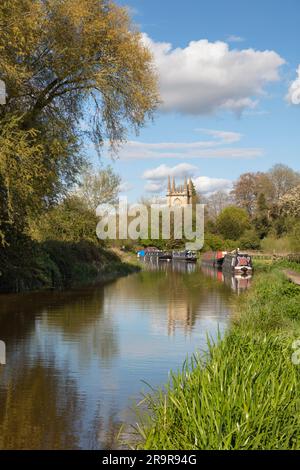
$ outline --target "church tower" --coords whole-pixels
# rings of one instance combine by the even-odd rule
[[[167,201],[168,207],[180,206],[184,206],[192,203],[192,182],[190,178],[187,182],[186,176],[184,179],[184,185],[182,186],[176,187],[175,180],[174,176],[172,179],[172,185],[171,183],[171,179],[169,175],[168,180]]]

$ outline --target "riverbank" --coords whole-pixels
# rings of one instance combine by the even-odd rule
[[[126,259],[122,255],[99,245],[84,241],[77,243],[71,243],[56,241],[48,241],[41,244],[25,238],[19,243],[1,250],[0,257],[0,293],[13,293],[54,289],[67,289],[96,283],[109,280],[138,271],[138,266]]]
[[[138,427],[141,438],[139,448],[160,450],[219,449],[227,450],[262,449],[300,449],[300,418],[299,414],[300,392],[300,365],[294,364],[300,357],[293,348],[294,341],[300,338],[300,287],[288,281],[282,270],[282,264],[265,266],[264,272],[258,273],[251,290],[237,299],[235,307],[235,317],[231,328],[224,338],[219,340],[216,345],[210,344],[206,358],[195,357],[189,365],[185,364],[181,372],[173,375],[165,391],[146,397],[149,415],[143,417]]]

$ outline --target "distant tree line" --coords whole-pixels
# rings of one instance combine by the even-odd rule
[[[300,174],[287,166],[282,164],[277,164],[267,172],[248,173],[242,174],[234,184],[231,193],[218,192],[207,198],[201,198],[206,204],[206,246],[212,248],[239,245],[243,248],[252,249],[258,249],[262,248],[270,250],[300,251]]]

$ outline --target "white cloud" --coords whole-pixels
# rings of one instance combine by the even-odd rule
[[[291,84],[288,91],[287,100],[288,100],[290,104],[296,105],[300,105],[300,66],[299,64],[297,71],[297,77]]]
[[[222,147],[220,143],[216,144],[208,141],[184,142],[171,142],[149,143],[137,141],[129,141],[120,148],[118,154],[121,160],[137,160],[172,159],[185,159],[210,158],[243,159],[256,158],[264,155],[263,149],[259,148],[228,147],[224,146]]]
[[[243,159],[247,159],[260,157],[264,155],[263,148],[230,146],[236,144],[243,138],[242,134],[235,132],[202,128],[198,128],[193,131],[204,135],[208,137],[206,138],[192,142],[154,142],[128,141],[118,148],[118,157],[123,160],[185,159],[210,158]],[[106,157],[111,158],[109,142],[105,142],[104,147]]]
[[[232,43],[240,43],[245,41],[245,38],[242,37],[237,35],[229,35],[226,40],[227,42]]]
[[[125,193],[131,191],[133,189],[133,185],[129,182],[128,181],[124,181],[120,183],[119,190],[121,193]]]
[[[213,193],[221,190],[226,191],[230,190],[232,187],[232,181],[225,179],[216,178],[212,178],[204,176],[199,176],[193,180],[196,190],[203,194],[207,196]]]
[[[186,163],[181,163],[174,167],[170,167],[164,164],[161,165],[156,168],[145,171],[143,175],[143,179],[152,180],[165,180],[169,176],[182,178],[186,176],[188,177],[193,175],[197,167],[193,165]]]
[[[156,194],[146,199],[148,203],[153,204],[157,204],[164,205],[168,202],[167,201],[166,197],[162,195],[158,195]]]
[[[155,193],[159,193],[163,191],[166,187],[165,183],[163,182],[157,182],[149,181],[145,186],[144,188],[146,192]]]
[[[195,176],[200,171],[197,167],[183,163],[182,163],[173,167],[169,167],[166,165],[161,165],[150,170],[145,171],[142,177],[148,180],[147,184],[145,186],[145,190],[150,193],[161,193],[166,191],[167,187],[167,176],[176,177],[182,180],[177,182],[183,183],[183,178],[186,176],[192,177],[194,183],[197,190],[198,191],[207,196],[219,190],[228,191],[232,188],[232,181],[221,178],[213,178],[205,176]]]
[[[172,44],[155,42],[144,33],[143,41],[152,50],[159,74],[161,94],[163,102],[162,109],[167,112],[177,112],[195,115],[209,114],[222,110],[230,110],[239,114],[246,108],[253,109],[257,104],[257,100],[264,92],[265,84],[279,80],[279,68],[286,62],[273,50],[258,51],[253,49],[236,50],[231,50],[227,43],[219,41],[212,43],[205,39],[190,42],[185,48],[173,48]]]
[[[235,143],[240,141],[242,137],[242,134],[235,132],[224,131],[208,129],[203,128],[199,128],[194,131],[211,136],[215,139],[213,142],[205,142],[210,146],[215,146],[225,144],[230,144]]]

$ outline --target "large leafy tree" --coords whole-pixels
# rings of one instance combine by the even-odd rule
[[[44,119],[47,124],[62,122],[72,126],[77,125],[86,110],[85,105],[90,104],[91,129],[95,137],[100,141],[107,137],[113,145],[126,137],[126,124],[133,125],[136,129],[145,123],[145,117],[150,117],[158,102],[156,76],[149,51],[142,43],[140,33],[135,30],[125,9],[118,7],[110,0],[3,0],[0,5],[0,51],[1,75],[6,84],[8,96],[7,105],[3,108],[2,113],[19,111],[24,114],[23,125],[30,128],[39,125]]]
[[[281,198],[295,187],[300,185],[300,174],[289,167],[285,165],[281,164],[276,164],[278,165],[274,165],[268,173],[268,175],[274,187],[274,195],[275,197],[273,202],[279,202]]]
[[[272,203],[274,196],[274,188],[273,183],[270,178],[268,174],[258,172],[256,173],[246,173],[242,174],[239,178],[234,184],[232,195],[236,203],[239,207],[243,208],[247,211],[249,215],[253,215],[257,209],[257,205],[260,194],[264,194],[267,203]]]
[[[1,219],[7,219],[8,204],[11,200],[10,214],[19,213],[13,220],[23,218],[23,226],[28,212],[46,206],[59,199],[63,190],[73,184],[82,165],[83,157],[81,150],[83,140],[87,135],[100,145],[107,139],[114,150],[125,139],[128,126],[138,130],[152,114],[158,103],[156,76],[149,50],[143,45],[140,34],[132,24],[126,10],[107,0],[1,0],[0,5],[0,78],[6,83],[7,97],[6,104],[0,107],[0,127],[3,146],[0,170],[0,190],[2,201]],[[14,176],[7,185],[8,160],[12,162]],[[8,129],[12,122],[14,130],[8,136]],[[11,198],[12,191],[19,196]]]

